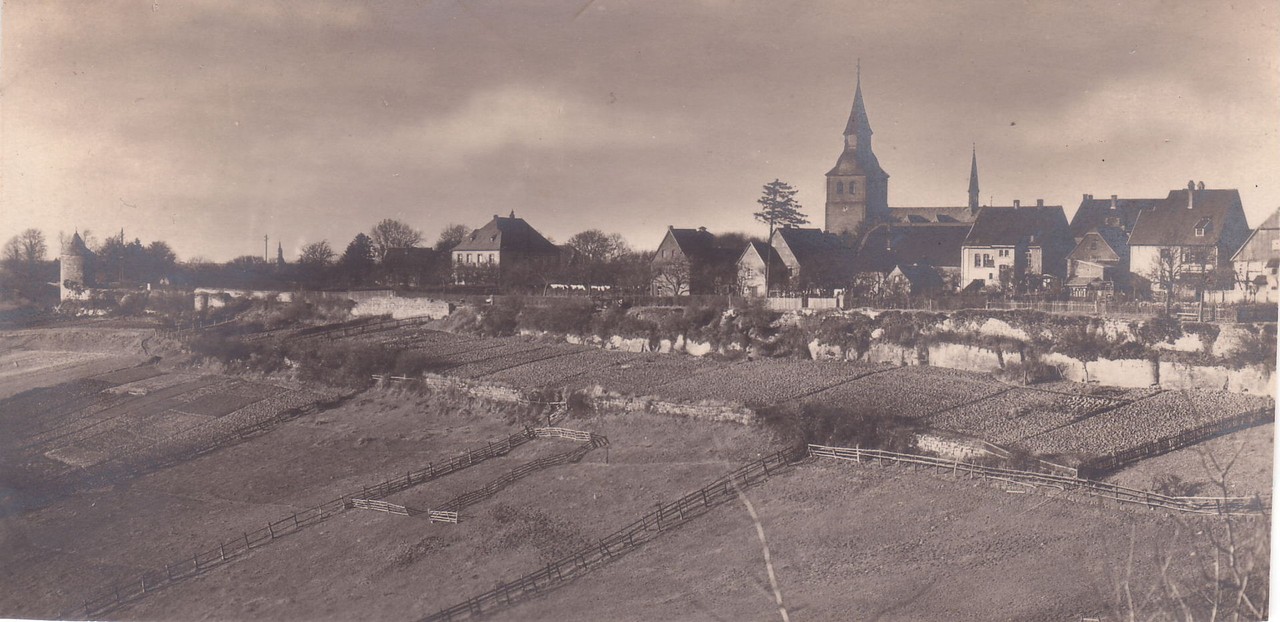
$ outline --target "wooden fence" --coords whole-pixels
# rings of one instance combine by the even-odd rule
[[[534,435],[538,437],[552,437],[590,443],[596,447],[602,447],[607,445],[608,441],[607,437],[587,432],[557,427],[533,428]]]
[[[440,506],[442,510],[456,513],[463,509],[492,497],[505,488],[519,480],[535,472],[548,468],[565,464],[576,463],[597,446],[595,442],[589,442],[581,445],[573,450],[535,460],[521,465],[495,480],[489,482],[480,488],[465,492],[444,503]]]
[[[458,524],[458,513],[450,511],[426,510],[420,510],[411,507],[393,504],[378,500],[351,498],[350,502],[353,508],[371,510],[406,516],[427,515],[429,522],[441,522]]]
[[[232,561],[278,538],[319,523],[354,507],[352,499],[358,498],[366,502],[379,500],[393,493],[451,474],[488,459],[505,454],[536,437],[531,429],[526,430],[455,457],[440,465],[432,463],[426,467],[361,489],[358,493],[352,493],[304,510],[270,523],[265,527],[219,543],[216,547],[195,553],[190,557],[165,565],[163,570],[149,570],[132,580],[118,583],[81,599],[81,603],[60,615],[61,619],[89,618],[98,616],[144,597],[150,592],[174,583],[197,576],[210,569]]]
[[[807,449],[811,456],[887,466],[892,465],[928,470],[941,474],[1002,482],[1036,490],[1043,488],[1065,491],[1074,491],[1119,502],[1200,514],[1262,514],[1269,510],[1268,504],[1259,497],[1235,497],[1217,498],[1195,497],[1172,497],[1149,491],[1142,491],[1104,482],[1052,474],[983,466],[922,455],[906,454],[870,449],[834,447],[810,444]]]
[[[654,511],[587,547],[510,582],[502,582],[492,589],[427,616],[420,622],[449,622],[477,618],[542,594],[632,551],[660,534],[705,514],[718,505],[737,499],[737,491],[758,483],[781,471],[803,456],[802,448],[792,448],[753,462],[675,501],[661,505]]]
[[[1176,434],[1152,441],[1118,452],[1086,461],[1078,469],[1083,477],[1096,478],[1110,473],[1139,460],[1162,454],[1206,440],[1220,435],[1273,421],[1275,412],[1267,407],[1239,414]]]

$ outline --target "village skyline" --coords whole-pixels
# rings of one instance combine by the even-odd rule
[[[813,227],[823,227],[823,173],[838,154],[860,57],[865,97],[881,164],[891,177],[890,206],[954,206],[965,203],[970,151],[976,142],[984,204],[1045,201],[1073,213],[1083,195],[1159,198],[1191,179],[1240,191],[1251,226],[1280,205],[1280,185],[1268,178],[1280,141],[1274,105],[1280,90],[1266,4],[1224,10],[1211,3],[1030,7],[999,3],[967,7],[797,4],[740,11],[713,1],[679,9],[595,2],[511,10],[469,4],[417,9],[315,4],[303,12],[270,3],[251,8],[208,4],[123,3],[94,6],[84,19],[56,6],[9,3],[3,12],[3,72],[7,85],[0,237],[38,227],[53,241],[77,229],[168,242],[181,257],[220,261],[261,252],[265,234],[292,259],[304,244],[326,239],[337,248],[382,218],[400,219],[431,237],[450,223],[479,227],[493,215],[515,211],[558,243],[587,228],[621,233],[635,249],[655,249],[667,225],[765,234],[751,216],[762,185],[776,177],[793,184]],[[1021,27],[995,34],[982,26],[998,17]],[[188,50],[171,46],[196,27],[201,34]],[[794,44],[769,44],[761,36],[777,31]],[[1154,8],[1164,13],[1157,23],[1143,17]]]

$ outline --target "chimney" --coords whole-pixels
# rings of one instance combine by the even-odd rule
[[[1020,200],[1016,199],[1014,200],[1013,201],[1013,208],[1016,209],[1020,208]]]
[[[1197,190],[1202,191],[1206,188],[1203,181],[1199,181],[1197,184]]]
[[[1087,194],[1083,194],[1083,201],[1089,201],[1093,200],[1093,194],[1089,194],[1085,193]]]
[[[498,214],[493,214],[493,219],[495,219],[495,220],[499,218]]]
[[[1036,203],[1036,207],[1039,208],[1043,208],[1044,206],[1044,200],[1042,199],[1037,199]]]
[[[516,217],[514,211],[515,210],[511,210],[508,218],[514,219]]]
[[[707,230],[705,226],[700,226],[698,229],[699,232],[706,232]]]
[[[1195,182],[1189,180],[1187,188],[1187,194],[1188,198],[1187,207],[1189,209],[1194,209]]]

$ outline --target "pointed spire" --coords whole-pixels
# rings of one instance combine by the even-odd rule
[[[860,82],[860,58],[857,65],[855,97],[850,117],[845,130],[844,135],[864,134],[868,135],[872,133],[863,100]]]
[[[976,156],[976,142],[973,146],[971,165],[971,169],[968,195],[969,193],[969,208],[971,212],[977,211],[978,207],[979,186]]]

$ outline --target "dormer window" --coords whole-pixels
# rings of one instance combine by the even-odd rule
[[[1105,225],[1113,227],[1120,227],[1120,219],[1117,217],[1107,217],[1105,220]]]
[[[1211,230],[1212,220],[1205,218],[1199,221],[1195,226],[1194,233],[1196,237],[1204,237],[1209,230]]]

